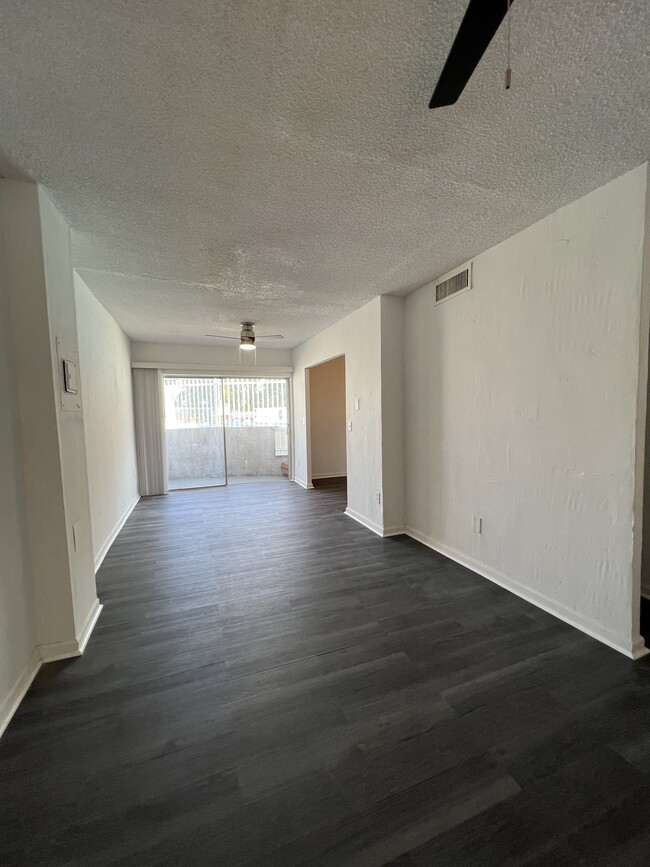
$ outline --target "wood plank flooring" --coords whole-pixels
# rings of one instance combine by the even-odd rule
[[[633,662],[406,537],[382,540],[342,514],[346,495],[339,484],[312,491],[284,483],[176,493],[140,502],[114,544],[97,578],[105,609],[82,659],[45,665],[0,744],[0,860],[10,865],[384,865],[605,865],[630,867],[650,864],[650,663]]]

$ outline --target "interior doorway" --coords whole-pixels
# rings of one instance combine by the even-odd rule
[[[288,381],[282,378],[199,376],[164,376],[168,489],[173,490],[213,487],[252,482],[288,480],[290,476],[288,422]]]
[[[347,483],[347,449],[345,356],[341,355],[308,369],[308,459],[309,483],[315,487],[340,486]]]

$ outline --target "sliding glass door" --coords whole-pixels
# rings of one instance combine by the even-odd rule
[[[224,396],[227,456],[227,472],[229,485],[249,482],[274,481],[289,478],[288,414],[288,396],[287,379],[254,377],[224,378]]]
[[[218,486],[248,482],[279,481],[289,479],[288,380],[280,378],[244,377],[208,377],[164,376],[168,478],[169,490]]]
[[[178,377],[164,376],[165,402],[165,419],[167,446],[168,482],[170,490],[226,485],[227,481],[224,418],[223,385],[220,377]]]

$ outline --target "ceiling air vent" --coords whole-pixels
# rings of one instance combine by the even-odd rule
[[[468,267],[460,271],[436,285],[436,304],[446,300],[451,296],[471,288],[471,263]]]

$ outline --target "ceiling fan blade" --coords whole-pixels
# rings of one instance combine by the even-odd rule
[[[226,339],[231,340],[240,341],[240,337],[235,337],[223,335],[213,334],[205,334],[206,337],[209,337],[221,339]]]
[[[284,339],[282,335],[256,335],[256,339],[263,339],[267,340]]]
[[[474,0],[470,0],[469,4],[429,104],[430,109],[454,104],[461,94],[507,13],[514,0]]]

